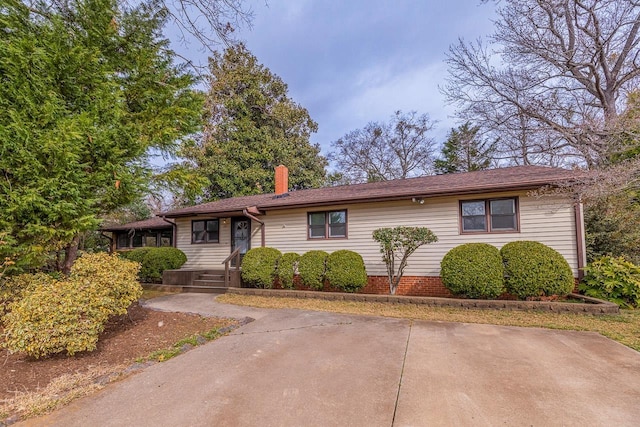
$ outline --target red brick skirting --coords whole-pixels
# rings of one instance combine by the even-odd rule
[[[441,276],[403,276],[396,291],[396,295],[401,296],[413,296],[434,297],[451,298],[455,296],[442,284]],[[390,295],[390,289],[387,276],[368,276],[368,283],[358,294]],[[299,290],[306,291],[311,289],[301,283],[299,276],[294,276],[294,290]],[[515,296],[506,293],[497,298],[501,300],[517,300]],[[326,285],[320,290],[324,292],[342,292],[328,285]],[[274,282],[274,289],[283,289],[278,282]],[[576,278],[576,284],[573,292],[578,293],[578,281]]]
[[[453,296],[449,290],[442,284],[442,279],[438,276],[403,276],[396,291],[396,295],[407,296],[451,297]],[[362,289],[361,293],[370,294],[390,294],[389,279],[385,276],[369,276],[367,285]]]
[[[445,288],[439,276],[403,276],[395,295],[408,296],[452,297],[453,296],[447,288]],[[390,291],[389,284],[387,276],[368,276],[368,284],[358,293],[365,294],[389,295]],[[294,276],[294,290],[312,290],[308,287],[302,285],[299,276]],[[326,284],[321,291],[327,292],[342,292],[334,288]],[[283,289],[277,281],[274,285],[274,289]]]

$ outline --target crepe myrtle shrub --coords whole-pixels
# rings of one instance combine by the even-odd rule
[[[281,286],[285,289],[294,289],[294,277],[296,273],[300,255],[296,253],[285,253],[278,259],[277,266],[277,275]]]
[[[326,276],[326,263],[328,256],[327,252],[318,250],[315,250],[304,253],[300,258],[298,265],[298,272],[303,285],[315,290],[319,290],[323,289],[324,283]]]
[[[372,235],[373,239],[380,244],[380,249],[383,261],[386,265],[391,295],[395,294],[399,283],[406,267],[409,256],[415,252],[421,246],[438,241],[437,236],[429,229],[425,227],[417,227],[399,226],[394,228],[384,228],[376,229]]]
[[[604,256],[593,261],[584,268],[585,276],[579,286],[579,290],[588,296],[608,300],[617,304],[623,308],[636,308],[640,307],[640,266],[636,265],[622,257]]]
[[[326,266],[326,277],[331,286],[335,287],[345,292],[356,292],[362,289],[366,285],[368,280],[365,265],[362,256],[353,251],[347,250],[338,250],[328,255]]]
[[[482,243],[467,243],[453,248],[444,256],[441,262],[441,276],[444,286],[456,295],[463,295],[469,298],[478,298],[493,299],[505,292],[504,277],[504,269],[501,255],[498,249],[490,244]]]
[[[187,260],[186,255],[179,249],[172,247],[149,247],[147,248],[139,248],[119,253],[122,257],[131,261],[139,262],[141,266],[139,274],[140,281],[147,283],[161,282],[164,270],[179,269]]]
[[[533,298],[554,295],[563,296],[568,294],[574,289],[574,279],[570,266],[561,254],[555,250],[539,242],[533,241],[515,241],[504,245],[500,251],[505,267],[505,284],[508,292],[517,296],[521,299]]]
[[[19,279],[28,283],[20,298],[9,304],[8,313],[4,316],[5,338],[4,346],[11,352],[21,352],[36,358],[64,352],[71,356],[78,352],[95,350],[99,336],[110,316],[126,314],[129,306],[141,296],[142,289],[137,279],[139,264],[103,253],[95,254],[85,254],[76,260],[68,277],[57,280],[42,274],[26,275]]]
[[[273,283],[277,273],[276,271],[277,261],[282,255],[280,251],[274,248],[268,247],[258,247],[249,250],[243,257],[241,266],[242,270],[241,274],[243,282],[249,286],[257,288],[269,289],[273,287]]]

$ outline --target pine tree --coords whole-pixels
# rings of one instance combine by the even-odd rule
[[[0,234],[11,236],[11,251],[30,268],[40,266],[52,252],[63,251],[65,260],[59,267],[67,273],[75,259],[80,233],[98,228],[100,215],[131,203],[147,188],[151,170],[147,162],[148,153],[151,148],[169,152],[175,149],[177,141],[199,129],[201,98],[191,90],[195,78],[173,64],[174,55],[160,34],[167,13],[152,3],[143,3],[131,9],[119,10],[115,0],[78,0],[66,2],[68,9],[65,15],[29,8],[17,1],[10,1],[0,12],[0,81]]]
[[[490,168],[495,150],[496,142],[491,143],[481,140],[478,134],[479,130],[479,126],[473,126],[468,122],[455,129],[451,129],[447,141],[443,144],[442,151],[442,158],[434,162],[435,169],[437,173],[452,173],[482,170]]]

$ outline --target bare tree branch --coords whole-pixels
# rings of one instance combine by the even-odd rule
[[[415,112],[405,113],[397,110],[388,123],[371,122],[362,129],[358,129],[350,132],[331,144],[335,151],[329,155],[329,159],[334,162],[340,172],[352,183],[361,182],[400,179],[427,174],[431,171],[433,159],[433,149],[434,141],[429,135],[434,126],[427,114],[419,115]]]
[[[448,55],[449,77],[442,91],[450,102],[457,106],[459,118],[481,124],[484,132],[500,138],[500,150],[515,163],[580,164],[592,167],[608,162],[620,147],[621,131],[619,124],[620,115],[627,109],[628,94],[637,89],[640,82],[640,69],[638,62],[640,55],[640,7],[637,2],[610,0],[535,0],[504,0],[499,3],[496,30],[487,43],[480,40],[472,44],[461,40],[451,47]],[[534,160],[530,153],[537,153]]]

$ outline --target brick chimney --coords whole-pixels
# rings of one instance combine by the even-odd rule
[[[285,165],[280,165],[275,168],[275,195],[280,196],[288,193],[288,169]]]

